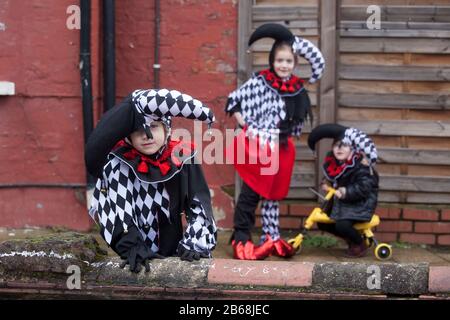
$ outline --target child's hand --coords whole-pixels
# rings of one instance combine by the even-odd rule
[[[321,190],[325,192],[329,192],[328,191],[330,187],[327,183],[322,183],[320,186]]]
[[[180,258],[182,260],[191,262],[195,260],[199,260],[202,258],[209,258],[209,255],[205,253],[202,253],[187,249],[183,246],[184,245],[179,244],[178,249],[178,255]]]
[[[244,128],[246,124],[241,113],[239,112],[235,112],[234,115],[237,121],[238,125],[242,128]]]
[[[341,187],[336,190],[335,195],[338,199],[344,198],[345,196],[346,191],[345,187]]]

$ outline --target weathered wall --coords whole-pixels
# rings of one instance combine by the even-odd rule
[[[0,81],[10,81],[16,84],[16,94],[12,96],[0,96],[0,225],[8,227],[39,226],[57,225],[82,230],[90,228],[91,224],[86,213],[84,199],[85,171],[83,159],[83,129],[79,67],[79,30],[69,30],[66,26],[68,5],[78,5],[79,1],[28,0],[16,1],[0,0],[0,21],[6,27],[0,31]],[[235,1],[161,1],[161,86],[181,90],[211,106],[218,116],[218,127],[224,127],[222,111],[226,94],[235,87],[237,10]],[[127,1],[116,1],[116,36],[117,100],[137,88],[149,88],[153,86],[154,22],[153,1],[131,0]],[[100,1],[96,0],[92,3],[92,72],[95,115],[99,117],[102,100],[101,85],[101,12]],[[230,225],[225,219],[225,212],[231,213],[232,199],[219,188],[223,185],[234,183],[232,167],[206,166],[206,175],[214,194],[213,200],[221,225]],[[190,122],[179,121],[174,124],[192,126]]]

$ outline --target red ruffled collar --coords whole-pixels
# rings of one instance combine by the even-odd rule
[[[289,94],[294,93],[302,89],[304,81],[296,76],[292,74],[288,81],[284,81],[273,72],[269,69],[259,71],[259,75],[263,76],[266,81],[266,83],[279,92],[283,94]]]
[[[361,158],[361,154],[355,152],[353,156],[348,160],[342,163],[341,163],[336,159],[332,153],[329,153],[325,158],[323,167],[328,178],[332,180],[336,179],[343,174],[344,171],[349,168],[353,167],[356,163],[357,160]]]
[[[122,153],[123,157],[128,160],[134,160],[138,157],[138,164],[136,170],[141,173],[147,174],[150,173],[150,166],[157,167],[160,171],[163,176],[164,176],[170,171],[171,167],[171,163],[175,164],[177,167],[181,167],[182,161],[176,155],[183,156],[187,154],[191,154],[194,149],[194,144],[189,144],[188,146],[180,141],[174,140],[169,141],[165,149],[162,153],[157,159],[153,159],[150,157],[141,153],[129,144],[124,140],[120,140],[116,145],[114,149],[115,150],[122,147],[126,147],[129,149]]]

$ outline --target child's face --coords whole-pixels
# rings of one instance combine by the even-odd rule
[[[163,123],[158,121],[153,121],[150,125],[150,129],[154,139],[148,139],[144,129],[142,129],[135,131],[130,135],[131,143],[135,149],[143,154],[148,155],[152,155],[156,153],[165,143],[165,131]]]
[[[281,78],[285,78],[291,76],[295,66],[295,58],[293,53],[291,49],[287,46],[282,46],[276,51],[273,65],[275,73]]]
[[[333,153],[336,159],[340,161],[345,161],[349,159],[353,153],[351,146],[346,144],[342,143],[342,141],[338,141],[333,144]]]

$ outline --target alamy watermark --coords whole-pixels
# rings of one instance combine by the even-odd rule
[[[367,7],[366,12],[366,13],[371,14],[367,19],[366,22],[367,28],[371,30],[380,30],[381,28],[381,10],[380,6],[376,5],[371,5]]]
[[[80,30],[81,28],[81,11],[79,6],[77,5],[71,5],[67,7],[66,12],[69,15],[66,20],[66,25],[67,29],[72,30]]]
[[[183,151],[193,143],[197,152],[195,163],[211,165],[212,164],[227,164],[250,165],[256,165],[259,169],[261,175],[273,175],[278,172],[282,154],[281,149],[286,147],[279,144],[279,136],[276,134],[272,134],[271,139],[263,140],[259,137],[250,134],[241,130],[227,129],[222,130],[213,128],[205,131],[202,128],[202,123],[198,121],[194,121],[194,135],[192,136],[190,131],[183,128],[179,128],[172,130],[171,137],[174,140],[179,140],[182,142],[172,151],[172,155],[182,158]]]
[[[367,273],[371,275],[368,278],[366,283],[369,290],[380,290],[381,288],[381,270],[379,266],[377,265],[369,265],[367,269]]]
[[[80,290],[81,288],[81,271],[79,266],[75,265],[71,265],[67,268],[66,273],[71,275],[67,278],[66,285],[66,287],[70,290]]]

